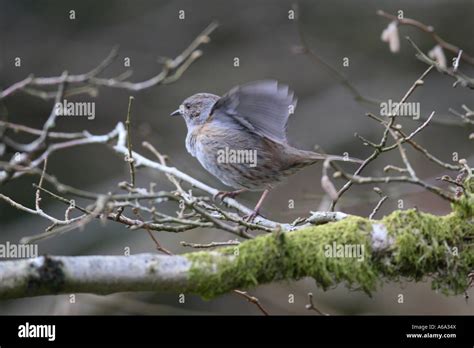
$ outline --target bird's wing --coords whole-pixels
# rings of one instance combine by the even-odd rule
[[[280,84],[277,81],[271,80],[253,82],[235,87],[217,101],[211,113],[211,117],[226,122],[230,122],[229,118],[239,123],[253,132],[257,134],[279,143],[287,143],[286,134],[287,123],[290,113],[296,106],[296,98],[293,92],[288,86]]]

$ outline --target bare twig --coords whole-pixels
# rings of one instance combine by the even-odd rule
[[[388,196],[382,196],[375,207],[374,208],[370,215],[369,214],[369,219],[372,221],[378,211],[382,205],[388,198]]]
[[[125,159],[129,164],[130,168],[131,184],[132,187],[135,187],[135,170],[134,161],[132,155],[132,151],[131,130],[131,109],[134,98],[133,96],[129,96],[129,101],[126,121],[127,137],[127,141],[128,155]]]
[[[381,150],[386,144],[389,132],[389,131],[394,124],[396,117],[390,117],[386,126],[386,128],[379,143],[376,147],[371,155],[364,160],[364,161],[354,173],[355,176],[359,175],[367,165],[377,158],[382,152]],[[423,81],[426,76],[430,73],[434,66],[430,66],[429,68],[425,70],[421,76],[414,82],[405,94],[397,105],[398,105],[395,115],[398,113],[398,109],[411,95],[415,91],[417,87],[423,85]],[[332,203],[330,209],[332,211],[334,210],[337,203],[342,195],[352,186],[353,182],[350,180],[344,184],[344,185],[337,193],[337,197]]]
[[[97,76],[114,61],[117,56],[118,48],[114,48],[104,60],[96,67],[87,73],[76,75],[70,75],[65,78],[63,76],[57,77],[35,77],[31,75],[0,92],[0,100],[19,91],[26,91],[25,87],[30,86],[43,87],[45,86],[58,85],[64,82],[68,84],[87,84],[88,87],[99,87],[103,86],[111,88],[119,88],[134,91],[138,91],[153,87],[159,84],[165,84],[175,82],[191,64],[202,55],[201,51],[197,50],[199,46],[210,41],[209,36],[218,26],[218,22],[211,22],[180,55],[173,59],[166,59],[162,70],[156,75],[146,80],[139,82],[124,81],[122,76],[115,78],[101,78]],[[51,95],[43,93],[43,97],[49,98]],[[88,92],[90,89],[85,88],[82,92]],[[36,91],[36,96],[42,95]]]
[[[39,135],[43,134],[43,130],[36,129],[23,125],[4,121],[0,120],[0,127],[4,127],[12,130],[16,132],[23,132],[35,135]],[[88,134],[85,130],[84,132],[71,133],[57,132],[48,132],[47,137],[53,139],[73,139],[82,138]]]
[[[167,166],[167,156],[163,155],[154,147],[150,143],[146,142],[142,142],[142,146],[146,148],[156,156],[161,164]],[[170,174],[166,174],[168,179],[173,183],[178,191],[178,192],[183,193],[184,191],[179,182],[174,176]]]
[[[468,63],[474,66],[474,57],[469,55],[458,47],[448,42],[439,36],[435,31],[433,27],[425,24],[416,20],[409,18],[399,18],[399,17],[385,12],[381,10],[377,10],[377,15],[384,17],[392,21],[396,21],[400,25],[405,25],[414,27],[425,33],[429,34],[440,46],[458,56]]]
[[[396,128],[393,124],[389,127],[399,133],[402,137],[402,143],[407,142],[416,150],[423,154],[427,159],[446,169],[453,170],[460,170],[462,166],[458,165],[449,163],[443,161],[439,159],[433,155],[426,149],[413,140],[400,129]],[[377,121],[382,125],[386,127],[390,124],[375,115],[367,112],[367,116]],[[379,151],[383,152],[389,151],[397,147],[396,143],[392,145],[386,146]],[[414,135],[419,132],[414,131]],[[427,124],[426,121],[424,124]],[[430,115],[434,115],[433,113]],[[422,128],[424,128],[423,124]]]
[[[310,293],[308,293],[308,304],[305,306],[307,310],[311,310],[314,311],[320,315],[327,316],[329,316],[329,314],[323,312],[316,307],[313,300],[313,295],[310,291]]]
[[[205,244],[191,243],[183,241],[179,243],[183,246],[190,247],[200,249],[204,249],[217,247],[228,246],[233,246],[238,245],[241,243],[237,240],[230,240],[226,242],[213,242]]]
[[[417,52],[416,57],[421,61],[433,67],[436,67],[438,71],[451,77],[456,80],[453,85],[455,88],[458,84],[463,87],[467,87],[474,90],[474,79],[464,74],[459,70],[455,71],[451,68],[444,67],[436,61],[427,56],[408,36],[406,38],[414,48]]]
[[[266,316],[270,315],[269,314],[267,310],[262,306],[258,298],[255,297],[248,294],[247,292],[239,290],[234,290],[234,294],[235,293],[245,298],[250,302],[256,305],[259,310]]]
[[[173,253],[161,245],[161,244],[158,240],[153,234],[151,230],[147,226],[143,228],[147,231],[147,232],[155,244],[158,251],[162,252],[167,255],[173,255]],[[144,219],[137,208],[134,208],[133,210],[134,214],[138,216],[141,220],[145,220]]]
[[[108,197],[104,195],[105,196],[100,196],[96,202],[95,207],[90,214],[85,214],[79,217],[64,221],[54,222],[52,226],[44,231],[45,232],[31,236],[27,236],[22,238],[19,242],[27,244],[32,243],[59,235],[77,228],[83,227],[88,223],[96,216],[102,212],[106,205]],[[57,225],[62,225],[60,226],[56,228]]]
[[[396,176],[374,177],[364,177],[356,175],[352,175],[342,172],[341,172],[343,177],[354,183],[359,184],[370,184],[391,183],[395,182],[406,183],[414,184],[420,186],[433,193],[450,202],[455,202],[455,198],[438,187],[429,184],[421,180],[413,178],[409,176]]]
[[[464,108],[465,113],[463,114],[451,108],[448,110],[454,115],[460,117],[463,121],[464,123],[474,125],[474,111],[469,108],[465,105],[462,105],[463,110]]]
[[[457,56],[453,64],[453,71],[456,72],[459,66],[461,57],[463,52],[462,48],[461,50],[460,48]]]

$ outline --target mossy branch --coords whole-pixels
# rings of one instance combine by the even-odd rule
[[[472,245],[474,237],[474,226],[472,220],[454,213],[442,217],[411,210],[395,212],[376,222],[361,217],[349,217],[341,221],[288,233],[267,235],[241,244],[237,247],[227,247],[214,252],[204,252],[192,253],[186,256],[192,263],[189,279],[190,291],[197,293],[209,299],[227,292],[236,287],[247,288],[278,280],[296,280],[305,277],[312,277],[317,285],[325,289],[345,282],[348,286],[370,293],[384,280],[398,280],[402,278],[418,281],[431,276],[433,289],[442,291],[447,294],[458,294],[464,292],[468,285],[468,274],[474,267],[474,249]],[[331,251],[338,250],[342,247],[354,251],[354,247],[360,246],[364,257],[339,257]]]
[[[126,291],[171,291],[183,293],[193,293],[209,299],[226,293],[236,288],[247,289],[261,284],[283,280],[295,280],[312,276],[317,285],[325,289],[341,283],[371,293],[384,281],[405,279],[416,281],[431,277],[433,289],[442,291],[447,294],[458,294],[465,291],[469,282],[468,275],[474,268],[474,247],[473,203],[472,198],[456,206],[451,215],[437,216],[413,210],[397,211],[377,221],[351,216],[340,221],[305,228],[292,232],[267,234],[234,246],[173,256],[146,254],[127,256],[81,256],[75,257],[45,256],[34,259],[0,262],[0,299],[52,294],[84,292],[104,294]],[[347,251],[355,251],[354,247],[363,252],[355,257],[348,257]],[[330,253],[335,250],[341,251],[341,246],[345,251],[344,255]]]

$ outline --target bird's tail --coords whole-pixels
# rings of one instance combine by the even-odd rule
[[[328,159],[332,161],[341,161],[357,163],[362,163],[363,161],[359,159],[343,156],[330,155],[322,154],[311,151],[307,151],[294,148],[290,147],[286,147],[284,151],[286,155],[281,167],[282,171],[285,175],[290,175],[298,171],[303,168],[311,165],[317,162]]]
[[[363,163],[363,160],[347,156],[343,156],[323,154],[318,153],[311,151],[307,151],[295,149],[297,150],[296,154],[300,161],[305,164],[308,165],[315,163],[319,161],[328,159],[332,161],[338,161],[358,163]]]

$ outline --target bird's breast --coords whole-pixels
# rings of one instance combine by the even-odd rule
[[[197,157],[196,152],[197,151],[196,147],[197,145],[198,129],[195,129],[191,131],[188,131],[185,142],[186,148],[189,153],[194,157]]]
[[[281,167],[277,150],[269,147],[267,141],[247,131],[230,127],[223,127],[208,123],[188,133],[186,141],[186,146],[189,152],[195,157],[205,169],[218,178],[225,184],[234,188],[244,188],[252,190],[258,190],[263,189],[278,182],[280,178],[279,171]]]

